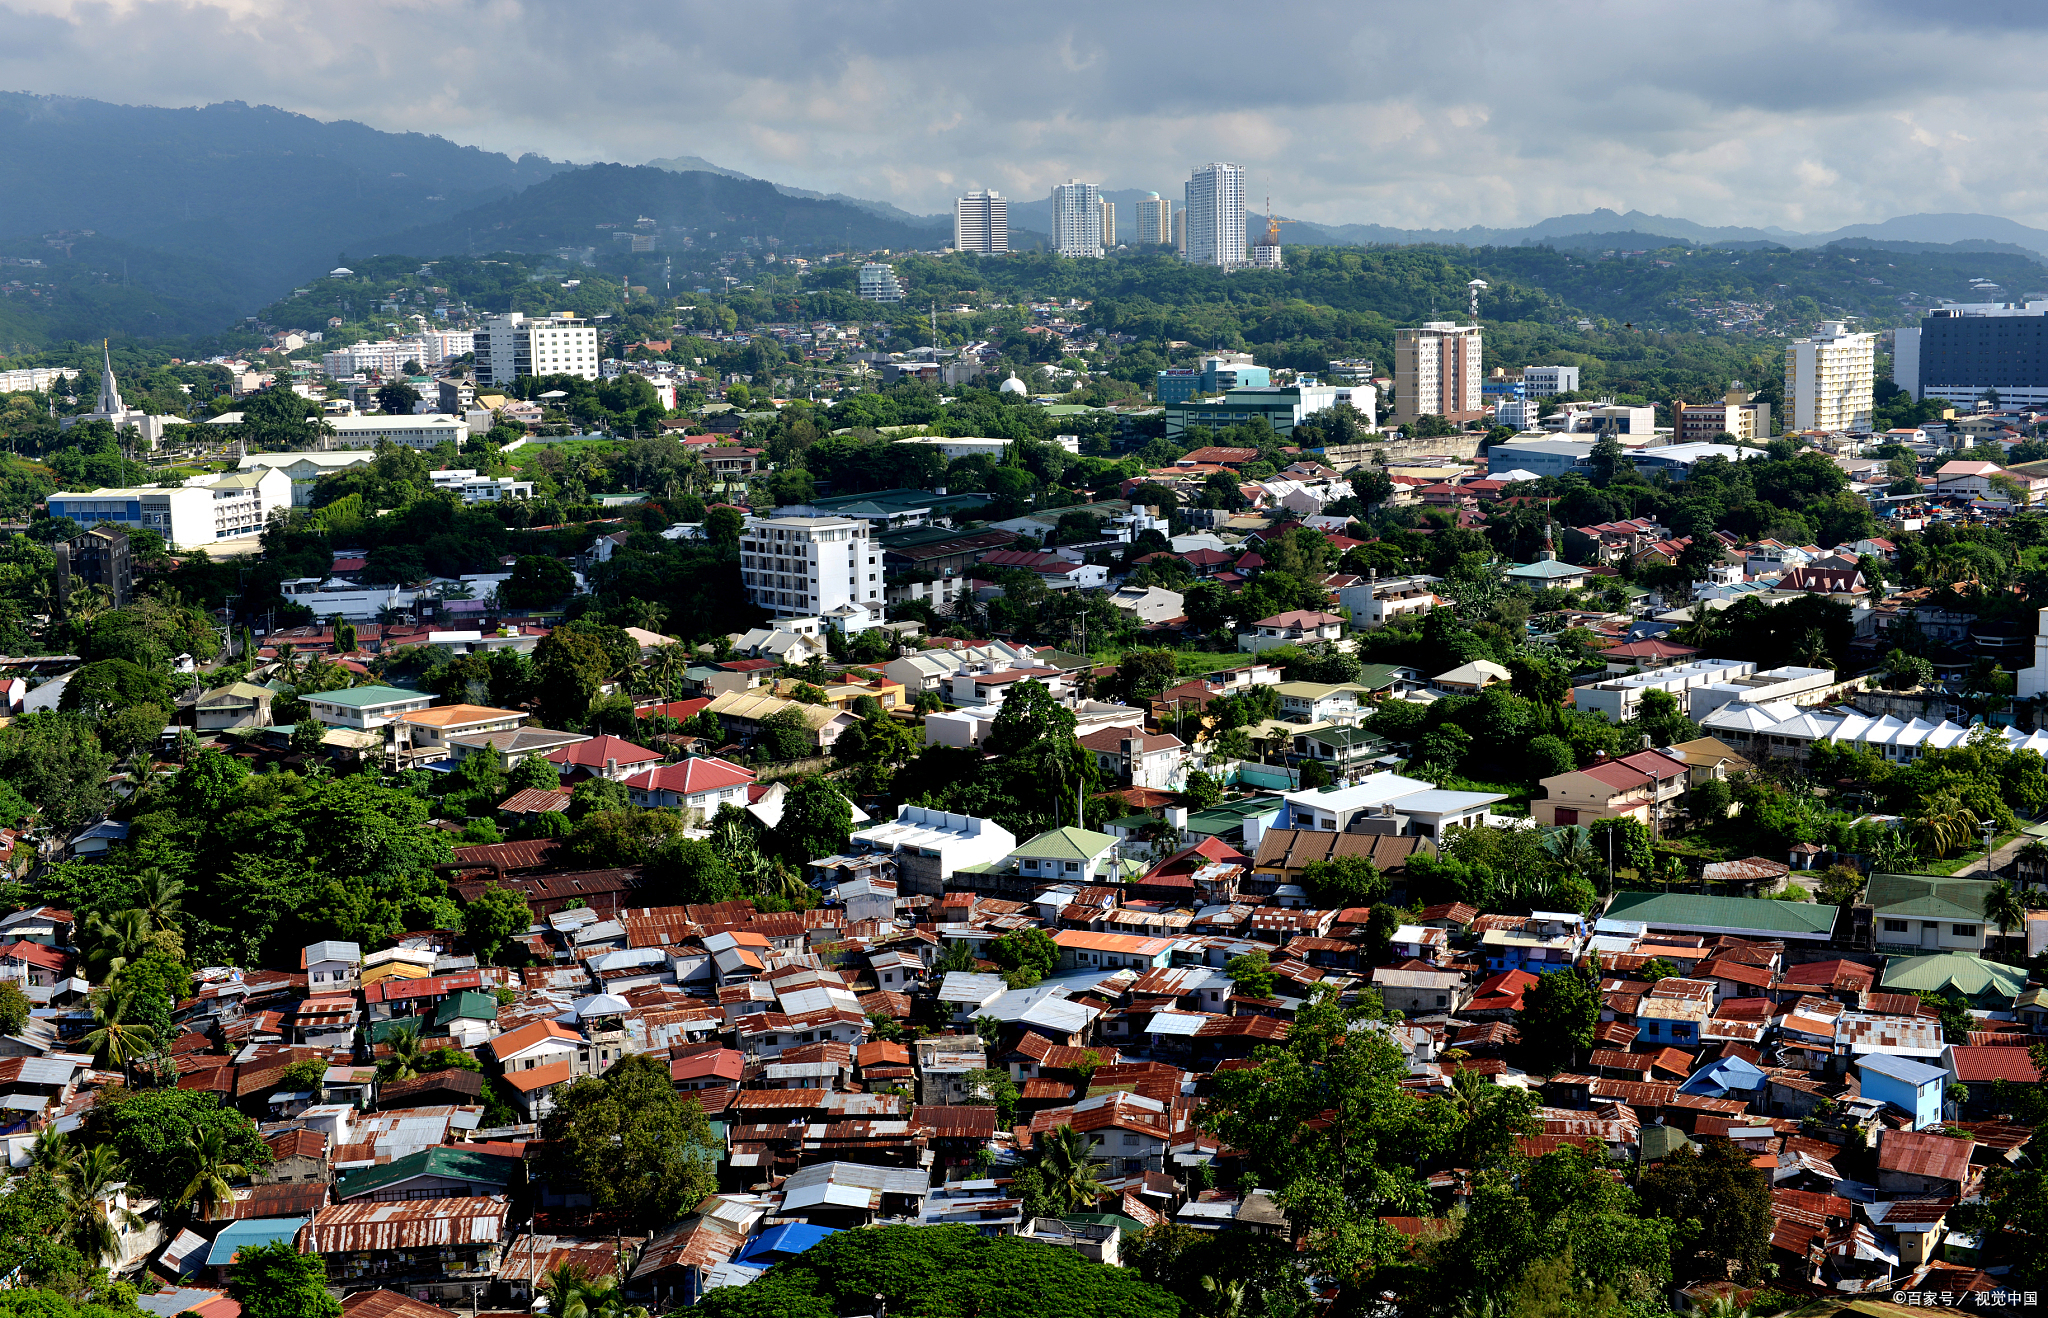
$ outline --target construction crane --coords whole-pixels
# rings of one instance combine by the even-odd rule
[[[1280,246],[1279,237],[1279,227],[1284,224],[1300,222],[1292,219],[1278,219],[1273,216],[1270,195],[1267,199],[1266,226],[1266,235],[1262,246],[1277,248]]]

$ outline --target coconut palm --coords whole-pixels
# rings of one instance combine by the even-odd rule
[[[800,908],[814,892],[796,870],[780,860],[772,860],[757,874],[756,891],[763,898]]]
[[[100,1145],[85,1150],[76,1159],[63,1181],[63,1194],[73,1225],[73,1244],[92,1261],[118,1260],[121,1253],[121,1230],[142,1228],[143,1220],[132,1211],[112,1205],[113,1192],[127,1180],[127,1171],[110,1145]]]
[[[179,1196],[179,1203],[190,1205],[202,1220],[210,1219],[217,1209],[232,1198],[230,1181],[248,1175],[248,1167],[233,1160],[226,1147],[225,1135],[217,1125],[202,1128],[187,1155],[186,1165],[190,1170],[188,1181]]]
[[[389,1040],[392,1051],[389,1057],[381,1060],[378,1065],[380,1079],[388,1082],[410,1080],[418,1076],[425,1061],[424,1053],[420,1045],[420,1033],[417,1025],[395,1031]]]
[[[143,909],[131,908],[116,912],[110,917],[97,912],[88,915],[80,931],[80,940],[84,948],[84,965],[92,982],[102,982],[150,949],[154,932],[148,915]]]
[[[96,1063],[103,1067],[120,1069],[132,1080],[131,1068],[136,1060],[148,1055],[162,1043],[155,1028],[137,1018],[133,991],[104,993],[93,1008],[93,1028],[84,1035],[83,1042]]]
[[[1926,852],[1936,858],[1944,857],[1968,845],[1981,824],[1978,816],[1964,805],[1958,792],[1951,789],[1935,793],[1924,801],[1919,816],[1911,822],[1915,839]]]
[[[1200,1285],[1207,1298],[1205,1309],[1210,1318],[1237,1318],[1245,1311],[1248,1295],[1246,1284],[1241,1280],[1222,1281],[1211,1275],[1205,1275],[1200,1278]]]
[[[153,931],[169,931],[178,928],[184,883],[153,868],[143,871],[131,899],[132,909],[140,911]]]
[[[1095,1146],[1091,1138],[1068,1125],[1060,1125],[1041,1136],[1032,1162],[1041,1175],[1046,1190],[1068,1213],[1092,1209],[1106,1190],[1096,1175],[1100,1165],[1089,1160]]]
[[[1985,893],[1982,908],[1984,916],[1999,927],[2001,939],[2008,937],[2011,928],[2025,925],[2027,909],[2019,894],[2008,881],[2001,880]]]
[[[46,1126],[30,1147],[29,1155],[32,1166],[61,1180],[67,1177],[76,1164],[77,1150],[69,1141],[65,1133],[53,1126]]]

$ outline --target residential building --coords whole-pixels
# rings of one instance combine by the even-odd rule
[[[556,766],[566,785],[588,778],[600,778],[621,783],[636,774],[660,764],[664,757],[661,753],[644,748],[610,734],[599,734],[550,751],[543,757]]]
[[[1360,687],[1349,684],[1329,684],[1305,682],[1284,682],[1273,685],[1279,700],[1280,719],[1291,723],[1351,725],[1356,723],[1367,705],[1367,693]]]
[[[1329,768],[1333,779],[1348,778],[1370,772],[1373,764],[1390,753],[1389,743],[1379,735],[1357,727],[1326,726],[1313,728],[1295,735],[1293,742],[1294,755],[1304,760],[1313,759]]]
[[[463,704],[420,709],[391,720],[388,738],[390,750],[399,768],[411,767],[413,763],[450,758],[450,738],[476,734],[511,731],[525,725],[528,715],[523,711]]]
[[[857,278],[856,293],[861,300],[879,303],[901,303],[907,289],[895,272],[892,264],[868,261],[860,267]]]
[[[1684,759],[1661,749],[1649,749],[1624,757],[1604,759],[1580,769],[1539,780],[1547,799],[1531,801],[1530,812],[1543,825],[1570,825],[1623,817],[1632,818],[1652,828],[1675,815],[1690,783],[1690,768]]]
[[[1039,834],[1017,847],[1009,856],[1017,871],[1028,881],[1089,884],[1110,880],[1117,869],[1116,850],[1120,840],[1109,835],[1069,826]]]
[[[522,376],[573,376],[594,381],[600,377],[599,334],[594,324],[569,312],[555,312],[548,316],[531,318],[515,311],[487,318],[475,338],[476,381],[479,386],[506,386]]]
[[[1453,422],[1476,420],[1483,416],[1482,329],[1477,325],[1461,326],[1449,321],[1432,321],[1418,328],[1396,330],[1396,397],[1394,421],[1398,424],[1410,423],[1425,415],[1436,415]]]
[[[1175,791],[1183,778],[1187,748],[1179,738],[1169,733],[1147,734],[1135,730],[1111,727],[1078,737],[1079,744],[1094,757],[1106,780],[1122,786]]]
[[[1366,581],[1335,587],[1332,591],[1339,605],[1350,611],[1352,627],[1364,630],[1379,628],[1403,617],[1427,613],[1438,602],[1433,587],[1442,579],[1426,575],[1381,578],[1375,568]]]
[[[1179,255],[1185,258],[1187,253],[1187,210],[1184,206],[1174,211],[1172,218],[1172,242]]]
[[[1787,432],[1870,430],[1872,422],[1875,347],[1875,333],[1851,333],[1843,322],[1824,322],[1813,337],[1793,341],[1786,349],[1785,388]]]
[[[68,604],[74,592],[87,588],[99,591],[106,608],[121,609],[128,607],[133,586],[133,567],[127,531],[118,526],[105,525],[94,527],[75,537],[57,542],[52,546],[56,561],[56,587],[59,604]]]
[[[1175,940],[1170,939],[1062,928],[1053,934],[1053,940],[1060,948],[1060,970],[1138,968],[1165,968],[1170,962]]]
[[[1218,266],[1229,270],[1245,264],[1247,259],[1247,239],[1244,171],[1238,164],[1214,162],[1194,168],[1185,189],[1187,235],[1183,255],[1190,263]]]
[[[957,251],[985,254],[1007,253],[1009,249],[1009,226],[1007,216],[1007,200],[995,190],[973,190],[957,200],[954,246]]]
[[[458,494],[464,504],[498,502],[513,499],[531,499],[534,494],[534,482],[519,480],[513,477],[486,477],[471,469],[457,469],[431,472],[433,488]]]
[[[1582,711],[1599,714],[1618,724],[1632,719],[1644,693],[1651,690],[1663,691],[1674,696],[1683,707],[1687,702],[1689,689],[1735,683],[1752,677],[1757,671],[1757,665],[1749,661],[1711,659],[1659,667],[1579,687],[1575,694],[1575,706]]]
[[[1427,782],[1381,771],[1345,787],[1328,790],[1282,793],[1286,806],[1276,826],[1282,828],[1344,832],[1351,831],[1440,839],[1445,828],[1485,826],[1491,821],[1490,804],[1506,799],[1503,795],[1439,790]]]
[[[1239,652],[1255,653],[1286,646],[1298,646],[1319,641],[1335,642],[1343,637],[1344,620],[1339,614],[1298,610],[1260,619],[1252,624],[1252,629],[1237,638]]]
[[[1577,393],[1580,388],[1580,368],[1575,366],[1531,366],[1523,368],[1521,380],[1526,395],[1531,398],[1549,397],[1561,393]]]
[[[1897,330],[1894,354],[1894,379],[1918,398],[1934,397],[1968,407],[1994,392],[2002,404],[2038,407],[2048,402],[2048,300],[2023,303],[1954,304],[1931,310],[1916,330]]]
[[[740,543],[742,578],[750,602],[781,618],[821,615],[850,604],[872,604],[878,612],[882,595],[880,548],[871,537],[867,521],[851,517],[782,516],[750,521]]]
[[[1099,199],[1101,244],[1106,251],[1117,246],[1117,228],[1115,203],[1108,198],[1104,197]]]
[[[1135,244],[1139,246],[1169,245],[1173,240],[1173,208],[1170,200],[1161,198],[1158,193],[1152,192],[1136,203]]]
[[[278,471],[250,472],[221,476],[209,484],[99,489],[82,493],[51,494],[46,504],[51,517],[68,517],[88,528],[107,522],[125,530],[141,527],[157,531],[172,551],[184,551],[260,534],[270,512],[291,507],[290,480]]]
[[[277,693],[267,687],[245,682],[236,682],[206,692],[199,697],[195,706],[195,725],[198,731],[222,731],[235,728],[255,728],[271,726],[270,707]]]
[[[677,809],[697,823],[708,821],[723,804],[747,805],[748,787],[755,779],[753,771],[714,757],[693,757],[676,764],[659,766],[623,779],[633,805],[648,809]]]
[[[1475,660],[1431,678],[1430,688],[1439,694],[1469,696],[1478,694],[1487,687],[1510,681],[1512,675],[1505,667],[1488,660]]]
[[[1985,898],[1997,884],[1987,879],[1947,878],[1880,873],[1871,875],[1863,899],[1871,907],[1876,944],[1885,951],[1930,953],[1951,952],[1982,953],[1991,927],[1984,914]]]
[[[1104,254],[1101,201],[1097,185],[1071,180],[1051,188],[1050,197],[1053,247],[1060,256],[1072,258],[1101,258]]]
[[[1066,676],[1057,669],[1042,667],[1012,667],[1005,661],[992,661],[952,674],[946,683],[947,697],[952,704],[983,710],[992,715],[998,710],[1012,688],[1020,682],[1032,681],[1040,683],[1057,699],[1068,694],[1069,686]]]
[[[1154,586],[1123,586],[1109,597],[1109,603],[1120,611],[1131,615],[1141,627],[1173,622],[1185,617],[1184,597],[1181,593]]]
[[[1771,436],[1771,404],[1754,402],[1754,394],[1732,385],[1720,402],[1693,404],[1677,398],[1672,405],[1674,443],[1715,443],[1724,433],[1740,441],[1763,442]]]
[[[1941,1127],[1943,1123],[1943,1096],[1951,1075],[1944,1068],[1908,1058],[1873,1052],[1857,1060],[1861,1096],[1888,1104],[1911,1119],[1911,1130],[1923,1130]]]
[[[366,730],[384,727],[402,716],[427,710],[434,699],[428,694],[379,685],[368,686],[308,694],[303,697],[313,718],[326,726]]]

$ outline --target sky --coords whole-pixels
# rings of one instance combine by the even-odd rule
[[[2048,227],[2048,92],[2034,75],[2048,54],[2048,5],[2011,0],[1721,1],[1710,6],[1586,0],[1332,4],[1129,1],[1100,8],[698,0],[354,0],[346,6],[251,0],[0,0],[0,88],[174,107],[234,99],[516,153],[631,163],[688,154],[780,183],[942,212],[968,187],[1034,200],[1067,178],[1178,195],[1192,165],[1221,158],[1246,167],[1249,206],[1316,221],[1412,227],[1512,226],[1601,206],[1727,224],[1811,231],[1923,212],[1984,212]]]

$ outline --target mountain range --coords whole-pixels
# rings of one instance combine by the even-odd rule
[[[951,240],[951,215],[914,213],[895,204],[761,180],[690,154],[640,165],[574,165],[529,154],[516,159],[422,133],[395,133],[235,101],[188,109],[136,106],[16,92],[0,95],[0,261],[44,263],[24,284],[43,289],[0,306],[0,352],[26,352],[64,338],[193,333],[255,310],[352,254],[450,255],[597,247],[645,219],[664,232],[663,250],[723,248],[773,238],[788,247],[927,249]],[[1600,209],[1517,226],[1415,229],[1372,224],[1291,223],[1283,233],[1294,244],[1440,243],[1469,245],[1811,247],[1843,242],[1917,252],[2003,252],[2048,262],[2048,231],[1989,214],[1925,214],[1810,233],[1774,227],[1710,226],[1675,217]],[[1048,201],[1010,198],[1015,247],[1041,247],[1051,226]],[[1108,189],[1126,242],[1146,189]],[[1246,217],[1255,236],[1265,221]]]

